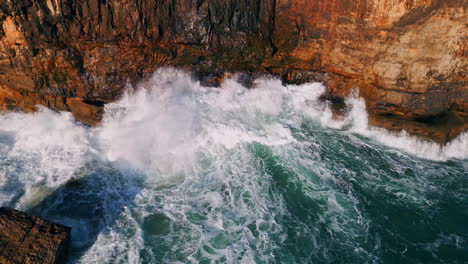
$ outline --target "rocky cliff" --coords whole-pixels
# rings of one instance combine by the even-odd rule
[[[468,100],[467,73],[467,2],[462,0],[254,0],[54,0],[4,0],[0,4],[0,108],[7,110],[21,109],[32,112],[35,104],[42,104],[54,109],[72,111],[76,118],[88,124],[96,124],[102,115],[102,105],[117,98],[127,83],[133,83],[149,75],[159,66],[172,65],[203,73],[240,72],[264,72],[279,75],[285,82],[324,81],[328,88],[327,99],[338,102],[356,87],[360,87],[360,94],[366,101],[372,123],[392,129],[405,129],[445,142],[467,127]]]
[[[70,235],[70,228],[61,225],[48,222],[37,217],[26,214],[11,208],[1,207],[0,210],[0,263],[5,264],[15,264],[34,263],[49,264],[64,263],[68,252],[68,246]]]

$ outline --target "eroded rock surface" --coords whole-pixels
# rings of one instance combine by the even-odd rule
[[[264,72],[278,75],[287,82],[325,81],[330,97],[345,97],[356,86],[366,101],[369,112],[376,117],[392,114],[416,122],[451,111],[463,117],[468,111],[467,60],[468,2],[461,0],[309,0],[240,0],[172,0],[166,1],[144,0],[135,1],[119,0],[110,1],[94,0],[5,0],[0,5],[0,102],[3,110],[18,109],[32,110],[35,104],[42,104],[58,110],[71,110],[79,120],[93,124],[97,122],[102,114],[96,107],[118,98],[127,83],[133,83],[149,75],[159,66],[173,65],[199,72]]]
[[[10,208],[0,207],[0,263],[5,264],[29,264],[38,263],[45,264],[64,263],[67,253],[70,234],[70,228],[57,224],[51,223],[41,219]]]

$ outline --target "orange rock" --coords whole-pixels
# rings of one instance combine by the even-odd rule
[[[44,220],[10,208],[0,207],[0,263],[4,264],[35,263],[51,264],[64,263],[68,252],[70,233],[71,228],[48,222]]]
[[[89,101],[85,101],[79,98],[67,98],[66,103],[69,107],[74,117],[81,122],[88,125],[94,126],[98,124],[101,120],[104,112],[103,108],[104,104],[102,102],[94,101],[96,102]]]

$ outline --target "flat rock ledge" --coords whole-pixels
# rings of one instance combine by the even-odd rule
[[[67,255],[69,244],[71,228],[58,224],[48,222],[38,217],[27,214],[11,208],[1,207],[0,210],[0,264],[32,264],[38,263],[47,264],[64,263]]]

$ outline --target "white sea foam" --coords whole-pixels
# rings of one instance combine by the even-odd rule
[[[87,161],[89,157],[96,153],[89,145],[88,138],[89,130],[82,126],[76,124],[69,113],[56,113],[42,107],[36,114],[27,114],[13,113],[0,115],[0,178],[2,182],[17,182],[19,189],[0,192],[2,203],[8,202],[14,196],[19,195],[23,188],[25,193],[18,202],[17,207],[21,208],[30,206],[41,199],[47,191],[39,186],[55,189],[73,177],[76,171]]]

